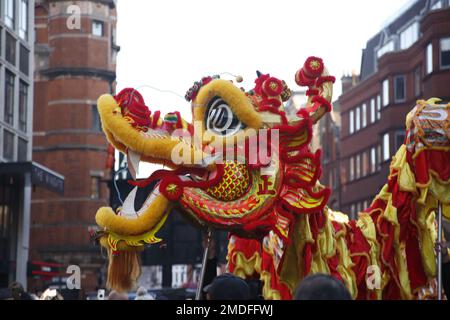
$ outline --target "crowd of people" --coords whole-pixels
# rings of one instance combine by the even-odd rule
[[[207,300],[262,300],[261,289],[261,282],[247,281],[235,275],[228,273],[217,275],[217,260],[212,249],[206,263],[205,270],[204,282],[202,290],[202,299]],[[294,292],[293,300],[351,300],[352,298],[350,293],[343,283],[332,276],[318,273],[305,277]],[[0,290],[0,300],[64,300],[63,296],[57,289],[49,288],[39,295],[27,293],[19,282],[13,282],[7,290]],[[443,290],[446,296],[450,298],[450,258],[448,254],[443,254],[442,265],[442,278]],[[150,293],[143,287],[139,287],[133,300],[159,300],[154,294]],[[103,300],[130,300],[129,294],[119,292],[112,290]],[[436,246],[437,253],[441,251],[445,252],[448,248],[449,243],[444,243]]]

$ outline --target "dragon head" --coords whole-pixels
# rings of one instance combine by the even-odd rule
[[[124,89],[117,96],[103,95],[98,99],[98,108],[104,131],[110,143],[117,149],[127,155],[129,170],[134,175],[140,161],[162,164],[172,170],[156,170],[148,179],[132,182],[136,188],[129,194],[122,207],[115,212],[111,207],[100,208],[95,217],[100,230],[97,234],[100,243],[110,251],[109,287],[126,290],[139,273],[136,253],[146,245],[161,241],[156,236],[173,206],[177,205],[200,226],[217,228],[229,231],[242,237],[261,238],[271,230],[287,238],[291,212],[305,213],[320,210],[327,202],[329,190],[318,183],[320,172],[320,152],[312,153],[308,146],[312,136],[311,128],[331,107],[333,77],[329,76],[322,60],[316,57],[309,57],[294,77],[298,85],[308,87],[306,107],[299,110],[286,106],[291,93],[285,82],[266,74],[258,73],[254,88],[248,92],[229,81],[221,79],[217,76],[203,78],[191,87],[185,97],[191,104],[193,123],[188,123],[182,119],[179,112],[169,113],[162,118],[159,111],[150,111],[141,95],[135,89]],[[155,180],[157,185],[150,193],[139,210],[135,210],[134,203],[137,188],[144,187]]]

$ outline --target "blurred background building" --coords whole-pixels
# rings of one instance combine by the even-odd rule
[[[354,217],[359,212],[369,206],[372,199],[386,182],[391,158],[404,141],[405,135],[405,116],[415,105],[417,99],[438,97],[446,101],[450,101],[450,2],[446,0],[433,1],[419,0],[414,2],[368,41],[362,55],[361,69],[358,81],[343,77],[343,93],[337,101],[340,111],[340,121],[327,123],[325,118],[325,128],[321,144],[325,152],[323,159],[324,165],[324,173],[322,181],[334,187],[336,179],[341,181],[335,192],[340,194],[340,202],[338,208]],[[329,159],[333,157],[334,150],[338,150],[340,164],[338,165],[340,177],[336,178],[326,170]],[[331,141],[326,132],[336,132],[335,125],[340,126],[339,134],[340,138],[332,143],[339,142],[337,146],[330,146]]]
[[[105,262],[98,247],[93,246],[89,238],[89,231],[95,224],[94,216],[97,209],[102,206],[109,205],[109,190],[106,182],[109,178],[109,173],[106,169],[108,145],[101,128],[99,117],[96,107],[96,99],[103,93],[114,93],[116,73],[116,55],[120,48],[116,45],[116,1],[99,0],[95,1],[70,1],[36,0],[34,8],[36,37],[35,46],[33,158],[65,176],[66,180],[64,195],[58,196],[42,190],[34,190],[32,194],[31,223],[31,245],[30,260],[43,262],[46,266],[63,266],[64,270],[71,264],[81,266],[81,285],[84,291],[92,291],[101,286],[104,281],[101,270]],[[31,275],[30,282],[36,290],[47,286],[54,273]]]
[[[0,288],[6,287],[13,281],[20,281],[26,289],[27,281],[27,268],[29,249],[30,204],[32,188],[39,189],[38,186],[45,187],[50,192],[62,193],[64,186],[64,178],[60,175],[37,163],[32,161],[33,80],[34,24],[34,0],[1,0],[0,5]]]

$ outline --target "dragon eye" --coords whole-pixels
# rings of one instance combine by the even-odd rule
[[[218,97],[214,97],[208,105],[205,122],[207,130],[210,130],[216,134],[224,136],[231,135],[235,133],[244,127],[240,120],[238,119],[229,106],[224,100]]]

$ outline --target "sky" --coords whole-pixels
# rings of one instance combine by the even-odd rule
[[[306,58],[311,55],[322,57],[331,74],[336,76],[334,99],[340,94],[340,77],[345,73],[359,72],[362,51],[367,41],[379,31],[402,8],[414,0],[309,0],[228,0],[224,1],[210,0],[118,0],[118,13],[117,41],[121,48],[117,62],[117,89],[134,86],[142,93],[150,110],[161,110],[162,114],[179,109],[186,120],[191,121],[189,103],[182,98],[189,87],[204,76],[225,73],[244,76],[243,86],[248,90],[252,89],[257,70],[285,80],[293,91],[300,89],[294,82],[295,72],[302,66]],[[179,95],[161,92],[155,89],[173,91]],[[234,79],[232,75],[224,74],[221,78]]]
[[[403,8],[415,0],[269,0],[163,0],[118,0],[117,44],[121,47],[117,60],[117,91],[127,87],[134,87],[143,94],[146,104],[153,111],[160,110],[162,114],[178,110],[186,120],[191,121],[190,104],[184,100],[185,91],[204,76],[225,73],[221,77],[225,79],[234,79],[233,75],[241,75],[245,81],[239,85],[250,91],[253,87],[257,70],[285,80],[292,90],[300,90],[294,80],[295,72],[301,68],[306,58],[312,55],[321,57],[332,75],[337,78],[334,88],[334,100],[339,96],[341,89],[340,79],[343,74],[359,73],[362,50],[369,39],[382,29]],[[160,166],[141,163],[138,177],[143,178]]]

